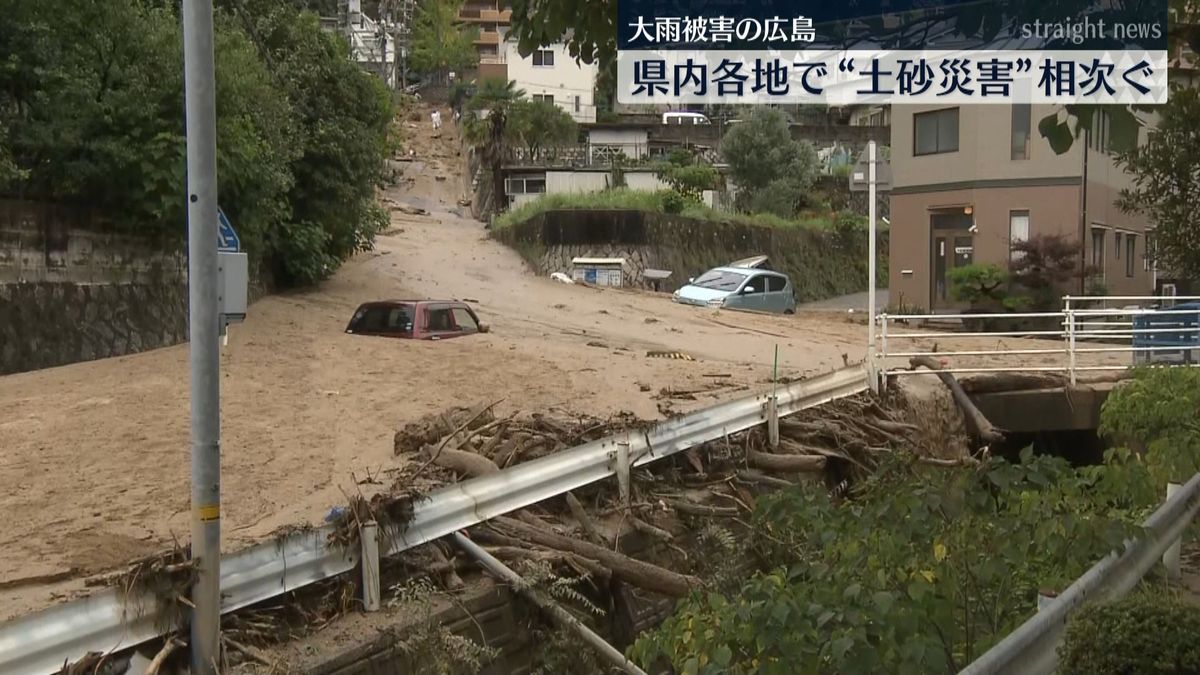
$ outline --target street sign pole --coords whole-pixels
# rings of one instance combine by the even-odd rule
[[[187,152],[190,396],[191,432],[191,556],[196,565],[197,579],[192,589],[191,651],[191,675],[216,675],[220,656],[220,485],[219,348],[218,265],[217,254],[218,223],[216,159],[215,79],[212,0],[183,0],[184,65]]]
[[[877,184],[876,144],[873,140],[868,142],[868,184],[869,254],[868,304],[869,308],[868,325],[868,371],[870,379],[869,385],[875,393],[879,393],[879,385],[876,365],[875,323],[877,314],[876,299],[876,259],[877,255],[876,248],[877,235],[876,230],[876,200]]]

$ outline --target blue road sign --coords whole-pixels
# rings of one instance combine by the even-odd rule
[[[218,208],[218,251],[235,252],[240,251],[240,240],[232,225],[220,208]]]

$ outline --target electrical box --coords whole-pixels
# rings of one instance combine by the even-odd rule
[[[222,326],[232,323],[239,323],[244,320],[248,303],[248,287],[249,279],[247,253],[219,251],[218,256],[218,305],[222,320]]]

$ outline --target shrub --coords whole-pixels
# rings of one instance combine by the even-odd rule
[[[1200,607],[1174,598],[1159,596],[1134,596],[1117,602],[1094,605],[1082,609],[1068,624],[1065,639],[1060,651],[1060,672],[1064,675],[1122,675],[1135,673],[1142,675],[1195,673],[1200,672],[1200,642],[1195,637],[1200,634]]]
[[[676,190],[662,190],[660,194],[662,202],[663,212],[670,214],[677,214],[682,213],[688,204],[688,200],[683,194]]]
[[[1026,240],[1014,242],[1011,249],[1014,254],[1010,267],[1011,281],[1028,292],[1031,308],[1038,310],[1049,310],[1058,308],[1061,294],[1078,275],[1080,267],[1078,242],[1061,235],[1035,235]]]
[[[1008,276],[1006,272],[997,265],[987,264],[974,264],[952,269],[949,274],[950,290],[951,297],[957,301],[968,302],[974,306],[991,302],[998,303],[1003,302]]]

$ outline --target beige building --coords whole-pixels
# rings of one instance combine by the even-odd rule
[[[477,27],[479,31],[474,42],[479,58],[479,77],[492,77],[503,78],[505,70],[505,56],[503,48],[503,36],[511,24],[512,11],[505,0],[469,0],[460,8],[458,18],[462,23]]]
[[[1095,274],[1062,290],[1076,295],[1101,286],[1111,295],[1147,295],[1154,290],[1153,268],[1146,256],[1147,220],[1124,213],[1113,203],[1122,188],[1129,184],[1129,177],[1116,167],[1108,148],[1108,120],[1097,118],[1090,136],[1080,136],[1069,151],[1059,156],[1037,132],[1038,121],[1059,109],[1051,105],[972,105],[964,106],[894,106],[892,110],[891,155],[893,186],[890,197],[890,292],[893,308],[953,310],[959,308],[949,295],[948,274],[953,268],[975,263],[1009,264],[1012,242],[1037,234],[1063,234],[1079,246],[1080,260]]]

